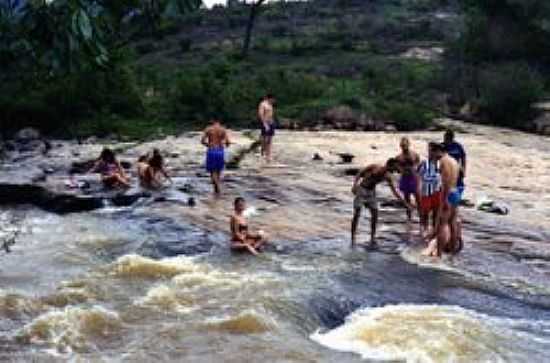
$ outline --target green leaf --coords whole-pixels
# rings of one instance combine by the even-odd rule
[[[176,17],[195,10],[199,9],[202,4],[203,4],[202,0],[167,0],[164,10],[164,16],[169,17]]]
[[[80,33],[84,38],[84,39],[89,40],[92,38],[92,26],[89,18],[86,12],[82,9],[79,12],[78,20],[79,25]]]
[[[73,13],[72,18],[72,33],[75,35],[79,34],[79,12],[77,11]]]

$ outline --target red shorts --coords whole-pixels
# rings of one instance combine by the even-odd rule
[[[422,196],[420,201],[420,205],[422,213],[430,213],[430,212],[438,210],[439,207],[441,202],[441,192],[437,192],[429,196]]]

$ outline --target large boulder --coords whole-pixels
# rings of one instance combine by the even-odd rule
[[[538,133],[543,135],[550,136],[550,113],[543,113],[543,114],[532,122],[534,131]]]
[[[41,135],[39,131],[33,128],[28,127],[30,128],[24,128],[18,131],[14,136],[15,141],[19,142],[20,143],[27,143],[41,139]]]
[[[335,128],[353,128],[357,125],[358,117],[351,107],[347,106],[337,106],[326,111],[321,119],[327,124]]]

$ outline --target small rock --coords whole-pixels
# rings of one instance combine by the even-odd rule
[[[342,160],[342,163],[352,163],[354,158],[355,158],[355,155],[348,153],[340,153],[338,154]]]
[[[318,153],[314,153],[313,158],[312,156],[312,160],[317,161],[323,161],[323,160],[322,156]]]
[[[344,170],[344,175],[349,176],[354,176],[358,174],[360,170],[359,168],[348,168]]]
[[[97,137],[93,136],[89,137],[85,140],[85,143],[90,144],[97,144],[98,140]]]
[[[385,125],[384,130],[386,132],[397,132],[397,128],[393,125]]]

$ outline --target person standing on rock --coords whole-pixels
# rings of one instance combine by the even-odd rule
[[[420,156],[410,148],[410,141],[407,137],[403,137],[400,142],[401,153],[396,158],[399,164],[399,168],[401,175],[399,186],[400,191],[402,192],[407,203],[411,204],[411,196],[414,196],[415,201],[417,208],[419,205],[418,185],[419,183],[417,170],[420,163]],[[407,213],[408,222],[410,223],[412,219],[412,210],[408,208]]]
[[[429,244],[428,248],[424,251],[425,255],[440,257],[442,252],[451,253],[456,253],[462,248],[461,225],[458,215],[458,208],[462,198],[462,194],[459,190],[457,184],[460,171],[460,167],[456,160],[448,155],[443,144],[435,144],[433,147],[433,155],[434,159],[439,161],[442,187],[441,202],[438,213],[439,217],[434,230],[433,234],[428,237]]]
[[[399,162],[394,158],[387,160],[386,165],[375,164],[371,164],[359,172],[355,177],[352,188],[352,192],[355,196],[353,205],[354,211],[351,227],[351,245],[355,247],[356,237],[356,232],[362,208],[365,207],[369,209],[371,216],[371,238],[370,242],[371,246],[376,246],[376,231],[378,216],[378,202],[376,194],[376,186],[382,182],[386,181],[395,197],[404,203],[409,211],[412,207],[398,192],[391,174],[399,171]]]
[[[466,167],[467,163],[465,150],[461,144],[455,141],[455,132],[449,129],[444,133],[444,147],[447,154],[457,161],[460,167],[459,178],[457,184],[457,188],[459,188],[460,192],[463,193],[465,188],[464,180],[466,176]]]
[[[432,216],[432,227],[435,227],[438,217],[438,213],[441,201],[441,177],[437,160],[435,160],[434,152],[437,147],[437,143],[431,141],[428,145],[428,158],[421,163],[418,169],[419,180],[420,184],[419,187],[420,201],[419,210],[421,226],[421,234],[424,239],[429,228],[430,213]]]
[[[276,126],[275,119],[275,111],[274,109],[276,101],[274,96],[271,94],[267,94],[260,103],[258,107],[258,118],[260,122],[261,132],[261,154],[269,164],[272,159],[272,144]]]
[[[221,180],[223,171],[225,167],[225,147],[230,147],[230,142],[226,128],[222,126],[218,118],[213,118],[210,125],[204,131],[201,141],[202,144],[207,147],[206,162],[206,169],[210,174],[215,194],[219,195],[221,192]]]

